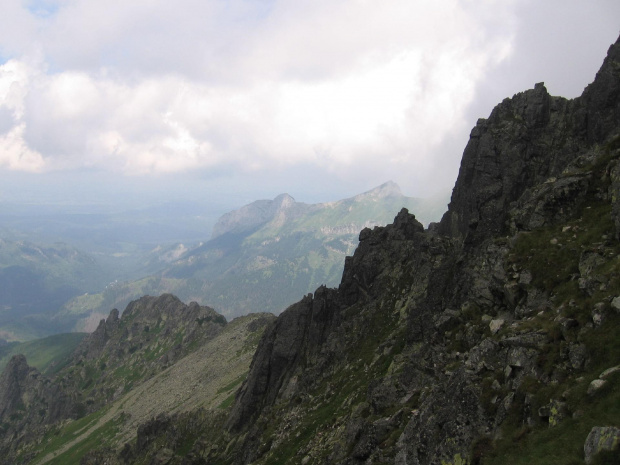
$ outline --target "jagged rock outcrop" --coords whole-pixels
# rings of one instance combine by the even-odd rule
[[[601,271],[616,249],[605,234],[594,252],[583,251],[587,233],[597,225],[588,215],[611,204],[617,224],[617,180],[620,95],[620,41],[613,46],[595,80],[575,101],[550,96],[542,83],[499,104],[487,120],[479,120],[470,137],[449,208],[441,222],[426,232],[405,210],[398,214],[393,225],[362,231],[355,255],[348,259],[338,291],[323,289],[287,309],[266,333],[255,356],[248,378],[239,392],[228,423],[231,432],[245,434],[236,463],[265,463],[285,457],[303,463],[374,463],[386,460],[401,464],[462,463],[469,460],[476,442],[474,460],[479,460],[508,417],[516,415],[525,425],[558,425],[573,407],[558,398],[540,404],[531,385],[561,384],[593,364],[586,335],[591,331],[593,311],[580,309],[575,297],[562,301],[557,294],[564,276],[581,276],[571,293],[597,299],[596,308],[609,316],[610,282],[617,277]],[[528,232],[557,227],[568,235],[539,244],[540,258],[522,251]],[[330,406],[339,415],[320,425],[303,418]],[[374,331],[381,334],[368,359],[358,358]],[[345,373],[363,368],[367,382],[356,385]],[[322,440],[297,441],[306,434],[320,434]],[[547,330],[529,323],[534,317],[548,325]],[[410,406],[397,417],[392,417],[394,409]],[[559,265],[559,255],[573,265]],[[299,448],[294,454],[285,444]],[[389,321],[398,314],[397,325]]]
[[[530,188],[558,175],[580,154],[593,145],[602,143],[617,133],[620,116],[620,92],[619,75],[620,49],[617,43],[609,48],[609,52],[593,83],[588,86],[581,97],[571,101],[549,95],[543,83],[536,84],[535,88],[506,99],[494,109],[488,119],[480,119],[472,131],[464,153],[458,178],[448,210],[441,222],[440,229],[441,233],[473,241],[507,232],[506,222],[511,203],[516,201]],[[564,179],[566,185],[576,181]]]
[[[113,309],[107,319],[101,321],[97,329],[80,343],[74,354],[71,367],[64,371],[60,384],[70,390],[79,388],[86,394],[91,410],[98,408],[107,402],[116,398],[142,381],[151,377],[177,361],[188,353],[189,348],[196,347],[217,336],[226,324],[226,319],[209,307],[201,306],[194,302],[187,305],[171,294],[165,294],[158,297],[145,296],[129,304],[120,319],[118,309]]]
[[[18,355],[13,357],[0,377],[0,422],[4,433],[0,439],[0,451],[12,460],[18,450],[26,444],[33,448],[32,441],[43,436],[49,427],[67,419],[77,419],[97,410],[119,397],[216,337],[227,324],[226,319],[210,308],[201,306],[194,302],[187,305],[174,296],[167,294],[158,297],[146,296],[129,304],[121,318],[115,308],[106,320],[101,320],[97,330],[83,339],[66,366],[53,376],[44,376],[34,368],[28,366],[24,355]],[[29,456],[22,451],[22,461]]]
[[[9,426],[9,430],[20,430],[22,425],[30,421],[42,424],[51,424],[67,418],[75,418],[81,414],[80,408],[69,395],[61,390],[40,373],[35,368],[28,366],[26,359],[23,355],[14,355],[0,377],[0,425]]]
[[[129,304],[120,319],[118,309],[113,309],[106,320],[101,320],[97,329],[84,340],[76,350],[76,357],[82,357],[88,360],[96,358],[107,357],[112,361],[116,358],[125,356],[127,352],[140,352],[143,347],[149,347],[154,343],[160,347],[166,346],[167,350],[159,349],[163,356],[158,359],[161,364],[172,363],[181,352],[176,346],[187,345],[214,337],[226,323],[226,319],[209,307],[200,306],[195,302],[186,305],[170,293],[157,297],[145,296]]]
[[[34,368],[28,366],[26,359],[23,355],[16,355],[11,358],[0,378],[0,449],[4,452],[3,456],[6,460],[11,456],[7,451],[13,451],[21,444],[35,440],[43,434],[46,426],[66,419],[77,418],[83,414],[83,406],[76,401],[76,397],[66,392],[53,383]]]

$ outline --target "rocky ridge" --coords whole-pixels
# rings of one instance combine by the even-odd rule
[[[52,431],[62,431],[62,425],[81,421],[94,415],[103,415],[104,421],[95,422],[95,426],[102,428],[114,413],[123,412],[121,424],[116,424],[126,441],[134,435],[138,424],[155,415],[220,403],[230,394],[230,389],[221,389],[223,384],[239,384],[248,367],[253,349],[265,325],[274,316],[258,314],[227,324],[226,319],[211,309],[194,303],[187,305],[171,294],[158,297],[146,296],[131,303],[120,318],[118,310],[112,310],[108,318],[101,321],[96,331],[84,338],[67,364],[53,375],[46,376],[29,366],[24,356],[16,355],[9,362],[0,379],[0,422],[3,432],[0,447],[4,455],[19,463],[25,463],[38,451],[36,443]],[[201,393],[187,387],[202,387]],[[218,360],[229,360],[224,365]]]
[[[449,208],[442,221],[425,232],[415,218],[403,210],[392,225],[360,232],[360,243],[353,257],[347,260],[339,290],[320,289],[283,313],[260,342],[248,379],[241,388],[227,424],[238,451],[236,463],[478,463],[505,447],[502,438],[512,424],[523,425],[523,437],[540,425],[556,426],[567,418],[583,416],[584,376],[620,362],[611,334],[619,319],[613,298],[620,292],[617,264],[617,193],[620,149],[620,41],[610,48],[603,67],[581,97],[571,101],[549,95],[542,83],[497,105],[487,120],[479,120],[470,137]]]

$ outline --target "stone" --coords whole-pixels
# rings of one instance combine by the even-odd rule
[[[620,311],[620,297],[615,297],[611,302],[611,306],[617,311]]]
[[[598,392],[601,388],[607,384],[607,380],[598,379],[596,379],[592,381],[588,387],[587,392],[588,395],[591,396]]]
[[[611,375],[615,373],[620,372],[620,365],[618,365],[607,369],[600,374],[599,379],[605,379],[609,377]]]
[[[585,365],[586,358],[587,354],[586,347],[584,344],[571,344],[569,351],[569,358],[572,368],[577,370],[582,369]]]
[[[561,421],[569,415],[567,404],[556,400],[552,400],[549,405],[549,409],[550,413],[549,418],[549,426],[554,427],[558,425]]]
[[[501,329],[505,322],[505,320],[501,319],[494,319],[489,323],[489,327],[492,334],[496,334]]]
[[[531,284],[533,278],[531,272],[528,270],[524,270],[519,276],[519,284],[523,285],[527,285]]]
[[[616,427],[607,426],[609,427],[593,427],[587,437],[584,446],[584,456],[586,464],[590,463],[596,454],[604,450],[610,451],[618,449],[620,442],[620,429]]]

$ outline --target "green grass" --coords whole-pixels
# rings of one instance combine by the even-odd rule
[[[514,422],[503,429],[504,438],[496,442],[494,450],[482,461],[484,465],[508,464],[519,465],[549,465],[583,463],[583,446],[586,438],[592,427],[613,425],[620,426],[620,392],[619,385],[620,379],[609,380],[611,387],[591,398],[586,395],[587,382],[583,382],[575,389],[572,407],[580,412],[578,419],[567,418],[554,427],[542,424],[527,431],[523,425]],[[590,375],[587,379],[594,377]]]
[[[218,389],[217,394],[225,393],[230,391],[241,384],[246,378],[248,374],[248,372],[246,372],[242,374],[237,378],[227,385]]]
[[[0,372],[4,370],[5,366],[13,355],[22,354],[26,357],[28,364],[36,368],[42,372],[52,373],[57,371],[69,357],[81,341],[87,335],[84,333],[69,333],[65,334],[60,334],[22,343],[12,344],[0,351]]]
[[[73,446],[47,463],[50,465],[79,465],[82,458],[87,452],[101,447],[106,444],[109,444],[111,439],[115,436],[119,429],[119,425],[122,423],[122,419],[114,419],[107,422],[84,439]]]
[[[235,399],[236,393],[232,393],[223,401],[219,404],[217,408],[220,409],[226,409],[230,407],[234,401]]]
[[[40,451],[37,455],[31,462],[34,465],[38,463],[48,454],[57,451],[80,435],[83,432],[97,423],[105,414],[109,408],[104,408],[96,412],[78,420],[70,422],[64,426],[54,428],[45,435],[41,440]],[[83,454],[90,450],[100,446],[108,442],[115,433],[118,420],[112,421],[106,423],[103,428],[99,428],[85,439],[72,447],[64,453],[59,455],[52,460],[49,464],[62,465],[78,464]]]

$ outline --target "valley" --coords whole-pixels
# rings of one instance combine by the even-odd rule
[[[261,200],[223,215],[213,226],[212,238],[208,240],[207,217],[195,219],[198,205],[163,208],[117,214],[106,213],[65,215],[48,213],[42,217],[32,218],[36,211],[14,212],[5,224],[16,230],[30,231],[29,239],[64,241],[45,246],[19,239],[16,232],[4,234],[13,238],[0,241],[0,286],[4,291],[0,296],[0,338],[10,341],[31,339],[68,331],[89,332],[114,308],[123,309],[129,302],[142,296],[173,293],[186,302],[195,301],[211,305],[228,318],[259,311],[279,313],[302,295],[312,291],[321,284],[336,285],[342,271],[345,256],[352,253],[357,243],[357,234],[363,227],[387,224],[401,207],[416,208],[425,222],[438,220],[447,203],[447,196],[419,199],[404,196],[395,183],[387,183],[368,192],[349,199],[322,204],[303,204],[284,194],[273,200]]]

